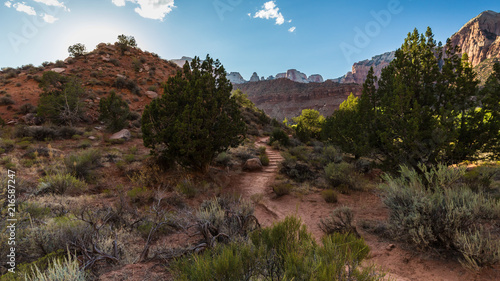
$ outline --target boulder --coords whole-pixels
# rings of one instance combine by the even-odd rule
[[[253,159],[248,159],[245,163],[243,167],[243,170],[250,171],[259,171],[263,169],[263,166],[261,162],[258,158],[251,158]]]
[[[157,98],[158,96],[158,94],[156,92],[152,91],[148,91],[145,93],[148,98],[153,99]]]
[[[24,124],[31,125],[41,125],[43,122],[42,118],[35,116],[37,115],[33,113],[29,113],[22,117],[22,120],[26,123]]]
[[[126,129],[124,129],[114,134],[110,137],[110,140],[128,140],[132,138],[130,131]]]
[[[66,71],[66,69],[64,68],[54,68],[50,70],[53,71],[57,73],[62,73]]]

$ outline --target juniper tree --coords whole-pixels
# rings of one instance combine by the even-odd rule
[[[215,61],[208,56],[203,62],[197,57],[190,64],[186,63],[182,70],[178,71],[175,77],[171,77],[164,85],[164,94],[146,106],[142,119],[142,127],[144,146],[151,148],[151,153],[164,160],[175,162],[183,166],[192,168],[197,170],[206,171],[214,157],[221,152],[226,151],[229,147],[239,145],[244,138],[246,126],[242,119],[240,110],[234,98],[231,98],[232,85],[226,77],[225,69],[218,60]]]

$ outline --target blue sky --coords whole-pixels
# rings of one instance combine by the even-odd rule
[[[338,77],[350,70],[353,63],[398,48],[408,33],[416,27],[422,32],[430,25],[438,40],[443,42],[469,20],[485,10],[500,12],[500,2],[496,1],[384,0],[341,1],[255,0],[49,0],[0,0],[0,67],[10,66],[15,67],[27,64],[39,65],[43,62],[67,58],[67,47],[76,43],[84,43],[90,52],[100,42],[114,43],[119,34],[134,35],[140,48],[159,54],[163,59],[172,59],[184,56],[210,56],[220,59],[228,72],[239,71],[247,81],[254,71],[265,77],[294,68],[308,74],[321,74],[325,79]]]

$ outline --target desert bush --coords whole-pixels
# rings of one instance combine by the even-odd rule
[[[43,74],[39,87],[44,91],[41,93],[37,111],[39,116],[49,119],[59,124],[68,125],[73,126],[71,125],[82,120],[84,106],[81,101],[85,93],[85,89],[81,86],[81,82],[76,78],[62,75],[52,71],[48,71]]]
[[[330,145],[323,147],[321,150],[321,154],[322,158],[321,161],[323,165],[326,165],[330,163],[334,163],[338,164],[338,163],[342,162],[344,156],[341,150],[336,148],[336,147]]]
[[[51,263],[46,270],[40,270],[36,264],[32,270],[32,276],[26,275],[26,281],[46,281],[61,280],[83,281],[87,280],[87,275],[84,271],[80,270],[80,265],[78,260],[70,254],[68,252],[68,257],[61,261],[60,259],[54,259]]]
[[[242,161],[246,161],[249,159],[254,158],[258,156],[258,152],[256,148],[254,146],[244,145],[240,145],[239,147],[233,148],[230,149],[230,153]]]
[[[456,234],[456,246],[458,250],[462,255],[460,262],[465,267],[473,270],[478,271],[483,267],[488,267],[498,263],[500,260],[500,241],[495,237],[481,229],[479,230],[467,230]]]
[[[70,55],[70,56],[75,57],[79,57],[84,55],[86,51],[86,48],[84,44],[78,43],[73,45],[72,45],[68,47],[68,51]]]
[[[94,149],[90,149],[79,153],[75,153],[71,154],[64,159],[64,163],[68,172],[72,175],[87,182],[92,180],[94,176],[94,170],[100,166],[100,151]]]
[[[352,209],[348,207],[341,207],[333,210],[331,214],[327,217],[320,220],[319,226],[322,231],[327,235],[335,233],[350,234],[360,237],[357,231],[355,226],[353,224],[353,216]]]
[[[486,166],[480,166],[464,173],[463,176],[463,180],[468,187],[475,191],[482,191],[486,192],[490,190],[494,177],[500,173],[500,171],[498,168]]]
[[[482,247],[483,243],[497,247],[500,245],[493,242],[496,237],[492,237],[479,230],[487,220],[498,220],[500,213],[500,202],[486,196],[481,192],[475,192],[465,185],[460,185],[458,180],[463,173],[461,169],[451,168],[441,165],[429,168],[420,165],[421,174],[411,168],[401,167],[399,178],[384,174],[383,179],[387,182],[380,187],[385,191],[384,203],[390,208],[389,227],[393,236],[421,249],[442,249],[461,254],[462,258],[473,267],[474,261],[479,266],[485,264],[484,260],[490,260],[491,251],[471,255],[470,253]]]
[[[142,65],[141,61],[135,58],[133,59],[132,60],[132,68],[133,68],[135,72],[139,72],[141,70],[142,66]]]
[[[48,193],[57,194],[62,194],[75,195],[80,193],[86,188],[86,184],[75,177],[69,174],[60,173],[58,174],[48,175],[39,179],[39,183],[38,188],[35,194],[44,194]]]
[[[225,196],[227,197],[219,197],[209,200],[204,201],[201,205],[196,215],[196,225],[199,232],[203,235],[205,244],[202,248],[212,248],[217,242],[238,241],[242,238],[246,238],[254,230],[261,226],[253,214],[254,210],[251,203],[240,198]]]
[[[0,106],[6,106],[15,104],[15,102],[12,98],[8,97],[4,96],[6,97],[1,97],[0,100]]]
[[[294,188],[294,187],[292,184],[284,182],[281,182],[273,184],[272,188],[274,193],[279,197],[290,194]]]
[[[145,187],[136,187],[131,190],[127,192],[127,195],[133,203],[135,203],[143,205],[149,203],[151,203],[154,198],[154,196],[153,192]]]
[[[225,167],[229,166],[229,165],[231,161],[231,155],[228,153],[226,152],[222,152],[216,156],[214,160],[214,163],[219,166],[223,166]]]
[[[108,130],[113,131],[118,131],[122,129],[127,125],[127,121],[129,117],[130,112],[128,104],[119,96],[117,96],[115,91],[111,91],[110,95],[106,98],[102,98],[99,103],[100,115],[99,120],[105,122]]]
[[[178,192],[185,195],[188,198],[193,198],[198,194],[199,190],[194,181],[190,178],[186,178],[186,179],[181,180],[177,185],[175,189]]]
[[[290,141],[288,136],[286,132],[278,128],[275,128],[272,133],[270,137],[269,141],[271,144],[276,141],[283,146],[288,146]]]
[[[65,68],[66,66],[64,62],[65,61],[60,60],[56,60],[55,65],[55,67],[60,68]]]
[[[268,156],[266,155],[261,155],[260,154],[259,159],[261,162],[263,166],[269,166],[270,162],[270,160]]]
[[[354,165],[346,162],[342,162],[337,164],[333,163],[328,164],[324,169],[325,173],[325,177],[332,187],[337,188],[343,186],[353,190],[362,190],[364,186],[362,176],[355,170]]]
[[[336,234],[323,237],[323,246],[318,245],[298,218],[288,217],[286,219],[267,228],[257,230],[252,233],[249,241],[238,241],[206,251],[201,255],[195,254],[183,257],[175,262],[173,266],[173,271],[177,280],[317,280],[382,280],[383,275],[374,271],[372,267],[359,268],[360,262],[368,256],[369,249],[363,240],[347,234]]]
[[[36,113],[37,109],[35,106],[29,103],[25,103],[27,104],[24,104],[19,107],[19,111],[21,114]]]
[[[294,156],[287,152],[283,152],[282,155],[284,159],[280,164],[280,173],[287,175],[290,178],[296,181],[301,182],[314,179],[315,174],[311,167],[308,163],[303,161],[299,161],[296,156]]]
[[[337,194],[336,191],[330,189],[326,189],[321,192],[322,197],[324,198],[325,202],[330,203],[334,203],[338,202]]]

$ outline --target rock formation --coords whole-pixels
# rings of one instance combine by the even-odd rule
[[[462,51],[468,54],[469,60],[474,68],[475,67],[487,59],[500,57],[500,14],[492,11],[485,11],[465,24],[461,29],[450,38],[452,44],[460,47]]]
[[[366,60],[355,63],[352,67],[352,72],[348,72],[347,74],[342,77],[333,80],[331,81],[342,83],[352,83],[363,84],[366,79],[369,69],[372,67],[374,68],[374,74],[379,77],[380,77],[383,68],[385,67],[394,59],[395,51],[391,52],[388,52],[381,55],[374,56],[371,60]]]
[[[193,58],[184,56],[180,59],[173,59],[169,61],[176,63],[174,64],[176,64],[180,67],[182,68],[186,62],[190,62],[189,63],[193,60]]]
[[[313,83],[323,83],[324,81],[323,77],[322,76],[318,74],[316,74],[309,76],[308,81],[308,82]]]
[[[226,76],[231,83],[236,84],[240,84],[248,82],[245,80],[244,79],[239,72],[232,72]]]
[[[303,109],[315,109],[325,116],[331,115],[348,96],[351,92],[358,96],[362,94],[362,85],[352,84],[341,84],[328,81],[321,83],[300,83],[292,81],[288,79],[276,79],[269,81],[252,82],[234,86],[247,94],[250,100],[255,103],[257,107],[265,111],[265,113],[278,120],[284,120],[285,117],[289,119],[300,115]]]
[[[255,71],[250,79],[250,82],[256,82],[260,81],[260,79],[257,73]]]

